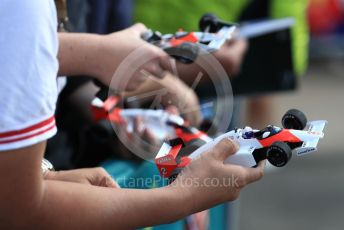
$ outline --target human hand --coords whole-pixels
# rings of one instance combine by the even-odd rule
[[[137,116],[130,121],[132,126],[132,130],[130,132],[128,129],[129,121],[123,119],[121,123],[117,125],[119,138],[124,142],[125,146],[131,147],[130,150],[135,154],[146,160],[153,160],[159,150],[160,145],[161,147],[162,140],[159,140],[149,127],[145,126],[143,117]],[[128,151],[126,149],[121,151]]]
[[[202,115],[200,111],[200,105],[198,97],[194,90],[186,84],[179,78],[175,76],[170,73],[166,74],[166,78],[161,81],[161,85],[166,89],[166,94],[162,95],[162,102],[161,100],[162,105],[166,106],[168,111],[171,107],[175,106],[175,111],[179,111],[174,115],[181,115],[184,119],[188,121],[191,126],[197,126],[201,123],[202,119]]]
[[[155,156],[159,150],[159,148],[161,145],[162,140],[157,139],[153,132],[149,128],[149,127],[144,126],[144,122],[142,117],[136,117],[134,120],[133,133],[132,140],[132,144],[138,146],[143,149],[146,150],[144,151],[150,154],[150,155],[145,157],[145,159],[154,159]]]
[[[229,75],[234,75],[239,73],[244,56],[248,47],[248,44],[246,40],[242,39],[233,39],[235,40],[230,40],[225,42],[221,47],[219,50],[214,53],[215,58],[218,60]]]
[[[81,169],[62,171],[49,171],[44,175],[44,179],[51,180],[56,180],[76,183],[93,185],[94,186],[114,188],[120,188],[120,187],[117,183],[104,169],[104,168],[99,167],[97,168],[93,168]]]
[[[130,77],[128,83],[123,90],[134,90],[146,80],[149,75],[152,75],[158,78],[163,78],[165,74],[165,66],[168,66],[169,58],[168,54],[159,48],[143,40],[141,36],[147,29],[143,24],[139,23],[124,30],[107,35],[101,37],[101,43],[99,66],[96,73],[99,77],[98,78],[103,84],[109,85],[116,70],[125,58],[137,49],[140,48],[137,58],[147,60],[142,66],[136,70],[132,76],[123,75],[118,77],[126,78]]]
[[[208,86],[213,77],[227,78],[226,74],[232,77],[240,72],[242,62],[248,46],[247,40],[242,39],[227,40],[217,51],[209,53],[210,52],[202,52],[193,64],[183,64],[179,62],[175,62],[176,64],[176,68],[178,71],[178,75],[186,84],[190,86],[194,85],[198,75],[202,77],[199,80],[199,84]],[[221,74],[221,76],[213,75],[212,68],[208,68],[202,65],[206,60],[211,62],[208,63],[218,62],[222,66],[225,73]]]
[[[228,139],[224,139],[217,144],[211,151],[203,154],[198,158],[192,161],[191,164],[184,168],[173,183],[169,186],[173,189],[177,190],[178,194],[186,194],[188,200],[192,200],[191,208],[191,212],[197,212],[224,202],[232,201],[238,198],[242,189],[247,185],[262,178],[264,171],[265,161],[259,163],[258,168],[248,168],[236,165],[228,164],[224,164],[225,159],[234,154],[238,151],[238,146],[232,141]]]
[[[124,97],[128,98],[133,97],[140,98],[140,101],[145,102],[151,100],[155,103],[158,103],[158,106],[165,107],[175,106],[178,111],[175,115],[181,115],[193,126],[198,126],[202,120],[202,116],[200,110],[199,100],[197,95],[193,89],[186,84],[178,77],[168,72],[167,72],[165,78],[160,80],[154,78],[150,78],[140,87],[134,91],[124,93]],[[149,93],[154,95],[146,97],[143,97],[143,95],[148,95]]]

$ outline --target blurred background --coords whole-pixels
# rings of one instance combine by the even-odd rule
[[[318,152],[304,157],[294,157],[288,165],[284,168],[268,172],[261,182],[253,185],[244,191],[239,202],[238,229],[281,229],[323,229],[336,230],[343,229],[344,223],[343,215],[344,211],[344,205],[343,201],[344,195],[344,152],[341,144],[343,140],[344,96],[344,42],[343,31],[344,1],[326,0],[311,0],[308,10],[308,17],[311,34],[309,67],[301,82],[299,89],[293,92],[276,95],[275,100],[275,124],[280,124],[279,119],[288,108],[297,107],[304,111],[309,119],[325,119],[329,121],[328,125],[325,130],[325,138],[321,141]]]
[[[311,58],[310,67],[297,92],[280,95],[275,98],[276,107],[275,124],[280,124],[279,119],[287,109],[295,106],[303,110],[307,115],[309,119],[327,119],[329,123],[325,129],[325,137],[318,146],[319,150],[313,154],[300,157],[293,157],[286,167],[269,171],[261,182],[252,185],[243,192],[239,204],[239,217],[238,229],[320,229],[343,230],[344,222],[343,216],[344,210],[343,200],[344,196],[344,152],[341,144],[343,140],[343,124],[344,110],[343,103],[344,97],[343,56],[338,56],[318,58]],[[322,47],[325,51],[327,47]]]

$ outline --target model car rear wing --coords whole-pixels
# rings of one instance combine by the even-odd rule
[[[323,120],[320,120],[316,121],[308,122],[307,126],[306,126],[305,130],[308,130],[308,134],[313,138],[311,138],[303,143],[303,145],[299,148],[295,149],[296,154],[299,156],[305,155],[316,151],[319,140],[324,137],[324,133],[323,132],[324,128],[327,123],[327,121]]]
[[[311,132],[315,132],[322,133],[323,136],[323,131],[325,126],[328,122],[325,120],[319,120],[317,121],[312,121],[307,123],[306,129]]]

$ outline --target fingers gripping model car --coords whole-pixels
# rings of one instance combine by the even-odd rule
[[[270,125],[261,130],[255,130],[249,127],[242,129],[236,129],[220,136],[209,142],[199,139],[195,139],[186,144],[180,139],[174,139],[168,143],[164,143],[156,157],[155,162],[162,176],[168,178],[172,179],[176,177],[180,171],[194,159],[203,153],[209,150],[220,141],[225,138],[229,138],[236,141],[240,147],[236,154],[228,158],[225,163],[237,164],[247,167],[252,167],[256,166],[258,162],[267,159],[273,165],[277,167],[285,166],[291,158],[293,152],[299,156],[316,151],[318,142],[324,135],[323,130],[327,122],[322,120],[307,122],[306,116],[299,110],[291,109],[283,116],[282,121],[283,128]]]

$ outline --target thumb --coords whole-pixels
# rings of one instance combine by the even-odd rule
[[[259,180],[263,177],[264,173],[265,166],[266,164],[266,160],[265,160],[258,163],[258,167],[254,168],[248,168],[246,169],[248,173],[247,173],[246,177],[247,183],[252,183]]]
[[[88,180],[89,180],[92,185],[96,186],[114,188],[119,188],[119,186],[115,180],[111,177],[111,175],[106,172],[104,168],[98,167],[100,168],[94,168],[90,170],[91,175],[90,175]]]
[[[130,29],[134,31],[134,32],[141,36],[141,34],[142,34],[147,31],[147,30],[146,26],[142,23],[137,23],[133,25],[128,29]]]
[[[228,157],[236,153],[239,149],[239,147],[235,142],[228,138],[225,138],[220,141],[220,142],[216,144],[213,150],[214,157],[222,161],[226,160]]]
[[[173,105],[169,105],[165,110],[170,114],[175,115],[180,115],[179,111],[177,107]]]
[[[114,188],[120,188],[120,187],[116,181],[110,177],[103,177],[97,186],[103,187]]]

